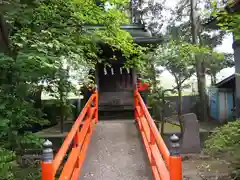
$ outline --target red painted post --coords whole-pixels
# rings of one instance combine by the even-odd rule
[[[170,180],[182,180],[182,159],[180,155],[179,148],[180,150],[179,137],[174,134],[170,137],[171,145],[171,150],[169,160],[169,166],[170,176]]]
[[[42,180],[52,180],[56,179],[54,178],[53,169],[53,164],[51,163],[42,162]]]
[[[55,178],[53,163],[53,156],[52,143],[48,140],[44,142],[43,147],[44,147],[43,154],[43,159],[41,164],[42,168],[42,180],[54,180]]]
[[[155,158],[154,157],[151,151],[151,164],[152,168],[154,166],[156,166]]]
[[[79,128],[75,135],[73,141],[73,147],[77,148],[79,145],[80,141],[79,137],[80,139],[79,133],[80,135],[80,131]],[[80,167],[79,166],[79,157],[76,163],[76,168]]]
[[[96,109],[95,113],[97,114],[95,114],[96,122],[97,124],[99,119],[98,118],[98,108],[99,98],[98,91],[96,91],[95,94],[96,94],[95,103]]]
[[[141,133],[144,129],[143,130],[143,125],[140,119],[139,120],[139,124],[138,122],[139,125],[139,129]]]
[[[138,100],[137,93],[138,91],[136,87],[134,90],[134,110],[135,120],[137,121],[138,120],[138,116],[137,109],[136,109],[138,105]]]
[[[169,158],[170,170],[169,168],[170,172],[170,180],[182,180],[182,160],[180,156],[170,156]]]
[[[77,147],[79,143],[79,130],[78,130],[75,135],[73,141],[74,148],[75,147]]]
[[[87,118],[91,118],[89,122],[89,124],[88,128],[87,133],[91,134],[92,133],[92,129],[91,124],[95,114],[92,115],[92,117],[90,116],[91,112],[91,110],[92,112],[95,107],[89,107],[88,111],[87,112]],[[95,112],[94,111],[94,113],[95,113]]]
[[[150,145],[154,145],[155,143],[155,138],[153,133],[151,129],[150,130]]]

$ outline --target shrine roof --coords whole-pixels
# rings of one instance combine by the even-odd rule
[[[125,30],[130,33],[130,34],[133,38],[136,43],[141,45],[148,44],[156,44],[161,42],[164,40],[160,37],[152,37],[151,33],[145,29],[143,25],[139,24],[130,24],[126,25],[122,25],[121,27],[124,31]],[[105,29],[104,25],[86,25],[85,28],[89,30],[101,29]]]
[[[232,75],[215,84],[215,87],[220,88],[230,88],[235,89],[236,83],[235,85],[235,80],[236,76],[237,75],[233,74]]]

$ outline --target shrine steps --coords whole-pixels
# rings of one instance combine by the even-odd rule
[[[118,119],[125,120],[134,119],[134,109],[133,105],[124,105],[106,106],[100,105],[99,108],[99,120],[120,120]],[[149,112],[151,113],[151,107],[148,107]]]
[[[120,120],[134,119],[134,110],[133,106],[114,106],[109,107],[105,106],[99,106],[99,120],[107,120],[122,119]]]

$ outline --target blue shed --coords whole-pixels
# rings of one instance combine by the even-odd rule
[[[220,123],[222,123],[233,120],[234,118],[233,110],[235,105],[235,100],[234,96],[235,92],[235,75],[233,75],[229,77],[216,84],[215,86],[209,88],[208,95],[209,93],[209,105],[210,111],[209,109],[209,114],[212,119],[217,121]]]

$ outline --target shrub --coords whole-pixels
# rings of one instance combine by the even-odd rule
[[[31,167],[25,168],[20,168],[18,167],[14,169],[14,180],[41,180],[41,169],[39,168],[29,168]]]
[[[240,127],[240,120],[236,120],[238,121],[230,122],[223,126],[216,129],[216,132],[213,133],[205,143],[205,152],[214,157],[225,159],[229,162],[234,170],[233,170],[232,174],[233,174],[235,178],[240,178]]]
[[[15,156],[14,152],[8,150],[4,148],[0,147],[0,179],[3,180],[14,180],[13,174],[12,171],[14,163]]]

